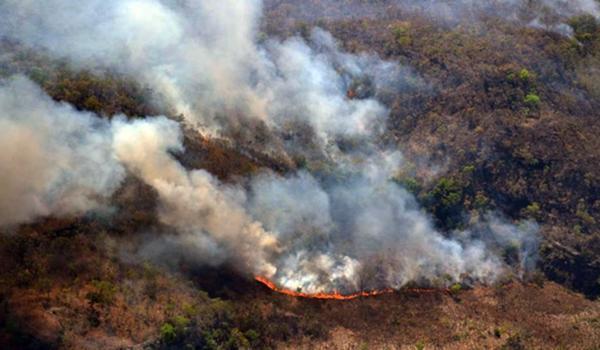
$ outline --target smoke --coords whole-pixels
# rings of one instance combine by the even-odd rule
[[[189,123],[209,134],[231,135],[253,121],[265,124],[274,131],[283,131],[293,123],[306,124],[313,128],[324,145],[334,136],[364,134],[381,125],[386,113],[380,104],[371,99],[348,100],[345,95],[353,81],[373,71],[374,83],[386,88],[424,85],[406,68],[395,68],[373,56],[366,55],[357,56],[340,53],[335,42],[328,33],[316,29],[308,43],[296,37],[283,42],[269,40],[257,46],[255,39],[262,5],[259,1],[169,1],[147,0],[106,1],[94,0],[74,5],[68,0],[50,0],[43,3],[9,0],[0,4],[0,11],[7,14],[0,19],[0,32],[6,37],[43,49],[84,67],[107,67],[142,79],[156,90],[175,113],[183,115]],[[269,145],[281,152],[281,144]]]
[[[509,21],[516,24],[541,28],[554,31],[566,35],[572,35],[570,27],[564,23],[569,17],[586,13],[598,17],[600,13],[597,1],[593,0],[418,0],[386,0],[365,2],[360,0],[341,1],[336,0],[303,1],[293,0],[283,1],[265,0],[266,10],[274,16],[280,16],[274,22],[292,27],[295,21],[314,22],[321,20],[338,20],[368,18],[375,18],[389,20],[396,20],[400,18],[410,18],[415,15],[426,18],[443,25],[472,24],[479,24],[484,19],[494,18]]]
[[[125,172],[110,150],[112,141],[109,127],[91,114],[76,111],[71,106],[54,102],[35,85],[21,76],[0,83],[0,172],[2,176],[0,183],[0,227],[30,222],[40,217],[54,215],[58,216],[82,214],[92,209],[97,209],[106,204],[107,197],[118,187]]]
[[[431,0],[423,1],[401,0],[398,2],[402,8],[417,12],[420,12],[427,16],[429,16],[450,22],[454,22],[468,20],[478,20],[481,16],[500,17],[509,20],[519,20],[524,18],[522,17],[532,16],[536,18],[551,15],[564,18],[583,13],[589,13],[597,16],[599,13],[598,3],[594,0],[499,0],[486,0],[482,1],[472,0]]]
[[[384,94],[428,87],[412,70],[367,54],[355,55],[341,52],[330,34],[315,29],[308,40],[293,37],[284,41],[256,39],[261,10],[261,1],[89,0],[84,5],[65,0],[49,0],[43,3],[9,0],[1,3],[0,34],[88,68],[107,67],[147,82],[189,124],[206,133],[229,137],[243,131],[253,136],[253,124],[264,124],[272,135],[267,150],[308,156],[307,170],[283,176],[265,172],[248,179],[245,185],[221,183],[206,171],[185,169],[171,154],[184,151],[180,124],[163,116],[130,121],[118,116],[109,122],[52,101],[22,77],[2,86],[0,109],[2,120],[3,163],[9,175],[2,204],[3,225],[27,222],[39,216],[75,214],[95,209],[117,188],[126,171],[135,175],[158,192],[158,220],[177,234],[146,246],[147,254],[160,255],[161,249],[184,249],[202,263],[230,262],[248,274],[267,276],[283,286],[308,292],[340,290],[349,292],[364,288],[399,287],[411,282],[444,286],[459,281],[491,282],[508,270],[498,252],[510,246],[523,269],[529,264],[527,256],[536,249],[528,237],[535,234],[535,227],[521,228],[487,219],[470,229],[454,233],[439,233],[412,195],[390,179],[404,165],[401,154],[378,143],[389,112],[378,99]],[[20,217],[3,208],[18,203]]]
[[[245,211],[242,205],[246,197],[241,189],[221,184],[204,170],[187,171],[167,152],[182,149],[182,139],[178,124],[163,118],[135,121],[131,123],[120,121],[115,122],[115,132],[114,147],[118,159],[143,180],[157,190],[160,202],[159,219],[165,224],[177,230],[187,242],[196,245],[204,245],[225,247],[230,256],[243,270],[271,277],[277,269],[268,262],[268,254],[277,250],[277,241],[272,234],[264,230],[261,223],[253,220]]]
[[[278,269],[274,279],[289,289],[312,293],[332,289],[349,292],[365,288],[369,289],[389,287],[399,288],[411,282],[440,286],[462,281],[466,279],[481,282],[492,282],[507,271],[499,253],[509,247],[513,248],[521,271],[529,271],[537,247],[535,223],[527,223],[522,227],[515,227],[493,216],[488,217],[469,230],[453,233],[453,237],[447,237],[433,227],[430,218],[422,211],[412,195],[390,180],[401,159],[397,153],[372,157],[359,166],[363,171],[349,173],[342,179],[317,180],[305,171],[285,179],[275,175],[264,175],[253,179],[248,210],[270,230],[276,232],[284,251],[279,256]]]
[[[274,269],[263,255],[277,248],[275,239],[246,214],[243,207],[244,193],[240,188],[224,186],[203,170],[188,172],[168,152],[182,149],[182,138],[179,124],[162,116],[129,122],[119,115],[111,121],[103,120],[90,113],[76,111],[70,105],[54,102],[33,83],[25,78],[17,76],[0,85],[0,146],[0,166],[3,176],[0,186],[0,227],[30,222],[42,216],[80,215],[101,208],[119,186],[125,175],[125,168],[153,187],[159,194],[161,207],[158,214],[161,222],[177,230],[183,237],[198,244],[224,246],[232,258],[244,266],[243,270],[270,276]]]

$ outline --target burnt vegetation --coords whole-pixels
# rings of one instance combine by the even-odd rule
[[[328,29],[348,52],[375,52],[383,58],[410,66],[427,82],[427,89],[411,89],[397,93],[377,92],[391,111],[384,140],[388,144],[396,144],[410,160],[411,167],[393,179],[415,194],[443,231],[464,228],[469,220],[497,209],[513,219],[531,219],[540,223],[542,242],[539,254],[539,271],[526,286],[509,283],[480,290],[457,290],[455,295],[416,296],[409,293],[336,306],[334,302],[309,301],[304,303],[271,294],[253,282],[222,271],[198,270],[182,256],[175,269],[122,261],[122,252],[139,245],[147,228],[160,226],[155,217],[156,195],[151,188],[130,177],[114,196],[115,216],[49,220],[17,228],[15,233],[0,236],[0,343],[13,348],[102,347],[192,348],[207,349],[271,348],[283,343],[316,344],[332,337],[331,329],[341,325],[359,334],[355,344],[379,346],[386,339],[378,325],[405,344],[441,346],[480,339],[483,347],[519,348],[578,346],[570,331],[583,339],[589,332],[600,333],[598,306],[593,302],[600,294],[600,50],[600,22],[591,15],[579,15],[565,19],[573,35],[564,35],[547,28],[522,26],[493,17],[443,25],[430,18],[387,8],[387,1],[309,2],[331,16],[313,18],[301,10],[304,1],[266,1],[263,36],[306,35],[314,25]],[[11,42],[1,42],[0,76],[22,72],[41,85],[51,97],[107,118],[122,114],[129,118],[163,114],[178,119],[169,110],[162,110],[151,88],[115,72],[81,70]],[[185,153],[173,155],[188,168],[203,168],[225,181],[235,181],[266,167],[281,173],[305,166],[302,158],[292,164],[248,145],[205,138],[188,128],[184,133]],[[566,323],[546,328],[534,315],[565,315]],[[360,8],[374,2],[367,16],[347,15],[343,7]],[[458,323],[448,319],[441,310],[450,308],[465,318]],[[539,293],[540,298],[530,305],[522,301],[528,293]],[[587,300],[565,290],[548,279],[586,295]],[[479,300],[480,296],[494,301],[502,312]],[[438,329],[452,329],[434,341]],[[352,315],[375,315],[365,320]],[[485,308],[484,316],[471,310]],[[433,309],[434,319],[423,317]],[[599,345],[588,339],[589,349]],[[430,165],[439,165],[441,169],[433,172]],[[429,335],[420,327],[427,322]],[[393,310],[381,315],[381,308]]]

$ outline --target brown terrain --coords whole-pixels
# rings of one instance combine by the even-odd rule
[[[496,18],[485,18],[478,22],[440,25],[430,18],[394,11],[374,11],[368,19],[347,14],[331,1],[310,1],[331,17],[313,18],[298,8],[305,2],[272,0],[266,2],[263,31],[270,36],[305,35],[315,24],[327,29],[351,52],[376,52],[383,58],[410,66],[426,83],[427,89],[415,83],[396,95],[377,92],[392,112],[385,141],[403,150],[415,166],[397,179],[413,192],[443,230],[463,227],[468,219],[494,209],[506,214],[509,219],[535,219],[540,225],[541,244],[537,271],[524,279],[510,278],[493,286],[456,285],[447,290],[402,290],[387,294],[350,300],[321,300],[283,295],[230,268],[205,268],[182,256],[163,267],[141,258],[128,259],[147,238],[158,234],[160,226],[155,217],[156,193],[132,176],[112,198],[118,210],[114,217],[52,218],[20,227],[0,237],[0,349],[241,349],[600,349],[600,137],[600,23],[586,16],[567,19],[576,34],[569,38],[547,30],[512,25]],[[0,76],[20,71],[39,83],[56,100],[65,101],[108,118],[121,112],[131,118],[168,112],[150,102],[150,89],[117,74],[80,71],[11,42],[2,42],[2,52],[18,52],[0,63]],[[208,139],[189,129],[185,130],[185,153],[173,155],[188,168],[204,168],[222,180],[233,182],[266,168],[284,173],[301,165],[263,153],[248,144]],[[364,1],[349,0],[348,9],[354,9]]]

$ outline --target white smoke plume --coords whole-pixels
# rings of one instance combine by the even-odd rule
[[[385,154],[368,160],[369,164],[361,164],[364,170],[358,173],[349,173],[345,179],[319,181],[305,171],[286,179],[273,175],[264,175],[253,180],[248,210],[270,230],[276,233],[285,251],[280,257],[276,278],[279,283],[290,289],[311,292],[334,289],[348,292],[366,288],[401,287],[410,282],[440,286],[462,281],[466,278],[481,282],[492,282],[506,271],[503,263],[492,247],[508,247],[514,244],[523,272],[529,267],[531,253],[536,254],[536,227],[533,223],[519,228],[494,218],[489,218],[470,230],[454,233],[454,238],[448,238],[434,228],[429,218],[421,210],[412,195],[390,180],[400,158],[395,154]]]
[[[159,196],[159,219],[178,234],[177,239],[198,252],[198,261],[232,261],[241,271],[274,279],[280,285],[309,292],[338,290],[348,292],[365,288],[400,287],[410,282],[444,285],[465,280],[492,282],[506,269],[495,249],[521,241],[533,234],[534,229],[488,229],[491,224],[447,236],[436,230],[428,216],[422,212],[412,195],[390,180],[402,164],[401,154],[381,148],[376,140],[386,121],[387,109],[375,99],[380,89],[399,91],[417,81],[409,70],[368,55],[352,55],[340,52],[330,34],[316,29],[308,42],[298,38],[257,42],[257,31],[261,10],[261,1],[89,0],[83,4],[70,0],[50,0],[43,2],[7,0],[0,3],[0,33],[4,36],[50,52],[84,67],[109,67],[140,78],[169,102],[169,107],[203,131],[228,136],[232,128],[244,128],[248,120],[264,122],[275,135],[285,134],[299,125],[308,125],[315,137],[311,139],[326,156],[328,170],[319,174],[303,171],[285,176],[264,173],[248,180],[248,187],[221,183],[204,170],[185,170],[170,153],[183,150],[181,132],[176,122],[163,117],[127,122],[120,116],[108,122],[54,102],[21,78],[1,90],[8,102],[0,104],[1,122],[21,125],[24,135],[32,134],[40,148],[59,151],[29,155],[30,161],[20,160],[14,152],[27,145],[26,138],[8,128],[2,128],[6,168],[19,163],[23,172],[38,174],[38,169],[58,174],[48,187],[49,175],[20,178],[16,172],[12,183],[8,182],[6,193],[17,190],[6,204],[22,200],[21,216],[6,223],[26,222],[40,216],[82,212],[97,206],[97,198],[107,198],[118,186],[126,169],[154,188]],[[287,150],[302,152],[306,142],[277,140]],[[19,99],[19,84],[34,92],[24,105]],[[351,153],[336,144],[342,139],[356,142]],[[38,198],[44,199],[44,210],[37,208]],[[359,98],[347,96],[352,87]],[[512,234],[510,241],[495,235]],[[36,200],[23,199],[32,191]],[[352,84],[366,77],[370,83]]]
[[[128,122],[121,115],[108,122],[90,113],[77,111],[69,105],[55,102],[33,83],[25,78],[18,76],[0,84],[0,169],[3,176],[0,185],[0,227],[30,222],[40,217],[51,216],[80,215],[108,204],[108,199],[119,186],[125,175],[125,167],[159,192],[161,206],[159,214],[160,220],[194,242],[213,242],[227,251],[229,257],[243,265],[243,270],[268,276],[274,273],[275,268],[268,263],[265,254],[277,250],[277,243],[272,234],[265,231],[260,223],[252,220],[243,209],[244,193],[239,189],[222,185],[204,170],[188,172],[170,155],[170,151],[182,149],[180,128],[176,122],[160,117]]]
[[[224,247],[234,261],[246,271],[271,277],[277,269],[268,262],[268,255],[277,250],[277,242],[274,235],[264,230],[261,223],[253,220],[245,211],[241,204],[245,201],[245,195],[240,189],[221,184],[204,170],[187,172],[168,152],[182,149],[182,138],[178,123],[163,118],[148,120],[142,120],[129,123],[117,120],[114,124],[115,129],[114,146],[117,158],[149,185],[158,191],[160,202],[159,218],[164,223],[174,228],[190,243],[198,243],[213,246]]]
[[[263,121],[272,127],[281,125],[282,118],[299,119],[315,128],[322,137],[332,134],[352,134],[365,132],[373,121],[384,114],[383,108],[370,100],[345,101],[347,77],[338,73],[333,61],[342,57],[332,57],[335,47],[328,47],[327,53],[313,50],[302,40],[292,39],[283,43],[270,42],[260,46],[255,45],[256,28],[260,19],[261,1],[174,1],[144,0],[106,1],[94,0],[76,4],[67,0],[50,0],[43,3],[9,0],[0,4],[0,10],[7,15],[0,18],[0,31],[5,36],[36,47],[40,47],[83,66],[109,67],[144,79],[168,101],[177,114],[183,114],[191,124],[203,127],[205,132],[214,133],[231,126],[230,115],[238,115]],[[344,57],[346,67],[357,68],[361,62]],[[321,34],[317,39],[330,40],[326,45],[334,45],[330,39]]]
[[[125,171],[111,152],[112,136],[108,126],[90,113],[79,112],[69,105],[54,102],[34,84],[22,77],[16,77],[10,80],[2,82],[0,86],[0,175],[0,227],[30,222],[40,217],[52,215],[60,216],[82,214],[103,205],[114,190],[118,188]]]

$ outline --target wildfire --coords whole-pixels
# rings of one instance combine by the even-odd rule
[[[392,293],[395,291],[391,288],[371,291],[365,291],[349,294],[342,294],[338,292],[328,293],[306,293],[300,292],[278,287],[273,282],[266,278],[259,276],[254,278],[259,282],[275,292],[295,297],[312,299],[333,300],[351,300],[363,297],[368,297]]]
[[[389,288],[378,290],[357,292],[350,294],[342,294],[338,292],[328,293],[305,293],[278,287],[274,282],[264,277],[256,276],[255,280],[272,290],[278,293],[294,297],[302,298],[328,300],[353,300],[359,298],[376,296],[386,294],[390,294],[395,292],[393,288]],[[406,288],[401,291],[421,294],[438,293],[451,295],[453,293],[447,288]]]

